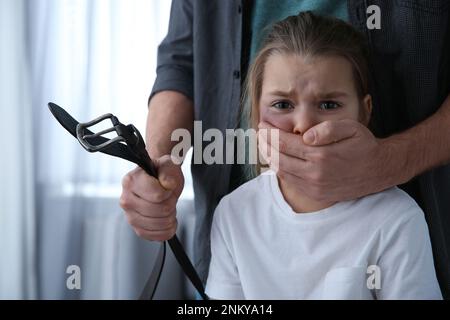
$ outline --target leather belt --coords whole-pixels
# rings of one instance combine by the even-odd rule
[[[141,167],[146,173],[157,178],[157,171],[146,150],[144,141],[139,131],[132,125],[123,125],[113,114],[107,114],[87,123],[80,123],[76,120],[62,108],[53,103],[49,103],[49,108],[51,112],[58,121],[71,135],[75,137],[86,150],[90,152],[99,152],[123,159],[134,163]],[[204,286],[178,238],[175,234],[173,238],[167,241],[183,271],[204,300],[208,300],[208,296],[205,293]],[[141,300],[153,299],[155,293],[159,283],[160,278],[164,265],[166,253],[166,242],[161,242],[155,264],[140,297]],[[96,133],[94,133],[87,128],[109,119],[112,123],[112,128]],[[117,137],[109,139],[102,136],[113,132],[117,133]]]

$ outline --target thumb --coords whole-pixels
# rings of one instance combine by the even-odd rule
[[[345,119],[345,120],[326,121],[322,122],[315,126],[311,128],[303,135],[303,139],[304,143],[309,145],[316,146],[320,146],[332,144],[352,137],[358,132],[358,128],[363,125],[354,120]]]
[[[168,190],[178,190],[179,188],[183,189],[184,180],[183,173],[182,175],[181,167],[177,165],[172,161],[171,157],[167,155],[160,158],[155,161],[156,166],[158,171],[158,179],[160,183],[163,187]]]

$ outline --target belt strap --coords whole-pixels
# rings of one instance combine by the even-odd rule
[[[100,120],[90,122],[89,125],[81,124],[76,120],[62,108],[55,104],[49,102],[49,109],[58,121],[69,133],[80,141],[81,137],[77,133],[77,127],[79,131],[81,126],[85,126],[83,131],[88,140],[90,145],[99,146],[106,145],[97,151],[135,163],[152,176],[157,177],[154,167],[145,149],[145,144],[138,130],[133,125],[125,126],[119,122],[117,118],[112,115],[107,115],[98,119],[112,118],[115,130],[119,135],[126,137],[116,144],[111,140],[102,136],[94,133],[87,129],[91,125],[98,123]],[[208,301],[208,297],[205,293],[204,286],[178,238],[175,234],[173,238],[167,241],[183,271],[203,299]],[[155,293],[157,288],[164,265],[166,253],[166,242],[161,242],[155,264],[148,280],[139,299],[153,299]],[[132,144],[128,144],[129,139],[134,140]],[[81,144],[85,147],[86,142]]]

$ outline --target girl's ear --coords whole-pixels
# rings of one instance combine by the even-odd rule
[[[371,95],[367,94],[363,99],[362,104],[363,102],[362,109],[362,113],[361,122],[366,126],[368,126],[369,123],[371,118],[372,108],[372,99]]]

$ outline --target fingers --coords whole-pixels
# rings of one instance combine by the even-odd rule
[[[280,170],[277,174],[278,178],[279,178],[284,181],[290,185],[295,187],[303,192],[305,188],[308,188],[308,183],[302,178],[292,174],[285,171]]]
[[[151,218],[164,218],[168,217],[172,215],[176,209],[177,197],[173,196],[164,201],[160,203],[155,203],[147,201],[139,197],[134,193],[124,189],[121,196],[120,201],[120,206],[126,211],[133,211],[138,213],[143,216]]]
[[[153,241],[163,241],[171,239],[175,233],[177,228],[176,211],[176,205],[184,185],[184,178],[180,167],[176,165],[172,162],[171,158],[167,156],[154,161],[158,171],[158,179],[147,175],[144,170],[137,168],[129,173],[124,177],[122,182],[123,188],[120,200],[120,205],[124,210],[128,221],[135,231],[137,235],[145,239]]]
[[[279,170],[275,172],[280,171],[284,173],[288,173],[291,175],[298,177],[303,177],[307,176],[309,171],[311,167],[311,162],[305,161],[279,152],[278,165]]]
[[[316,183],[311,180],[311,178],[305,178],[290,174],[291,173],[285,172],[280,170],[276,175],[288,185],[297,190],[302,194],[306,195],[311,199],[322,202],[324,201],[333,202],[333,198],[334,194],[330,194],[330,192],[326,192],[324,186]]]
[[[273,148],[277,151],[300,159],[306,160],[311,152],[313,152],[313,147],[305,144],[302,139],[300,135],[286,132],[274,127],[267,123],[263,122],[259,125],[258,139],[262,138]],[[277,141],[273,141],[273,139],[264,139],[263,134],[261,134],[261,129],[266,130],[278,130],[278,138]],[[277,135],[267,134],[264,136],[276,137]]]
[[[143,216],[139,213],[135,211],[131,210],[126,212],[125,214],[129,224],[136,229],[144,230],[150,232],[167,232],[171,230],[176,226],[177,222],[176,215],[174,214],[168,217],[162,218],[151,218]]]
[[[266,157],[268,163],[272,171],[277,173],[280,171],[284,173],[288,173],[295,176],[302,177],[307,175],[311,168],[312,162],[308,161],[282,153],[275,149],[267,143],[263,135],[260,139],[259,144],[262,150],[268,149],[267,156],[262,152],[262,157]]]
[[[330,121],[326,121],[322,122],[314,127],[310,128],[303,136],[303,140],[306,144],[314,146],[318,146],[332,144],[352,137],[358,132],[358,128],[364,125],[354,120],[345,119],[345,120]]]
[[[144,170],[137,168],[125,176],[122,181],[123,190],[130,191],[140,198],[148,202],[155,203],[160,203],[168,199],[173,193],[173,192],[162,187],[158,180],[146,174]]]
[[[128,185],[126,183],[120,199],[120,204],[124,211],[129,224],[131,225],[138,236],[144,239],[152,241],[165,241],[171,239],[176,232],[177,228],[176,209],[176,205],[178,198],[174,195],[159,203],[155,203],[149,202],[133,193]]]
[[[141,238],[151,241],[166,241],[172,239],[173,237],[176,233],[177,227],[177,222],[174,227],[170,229],[166,230],[154,231],[149,231],[144,229],[138,228],[134,228],[135,233]]]

